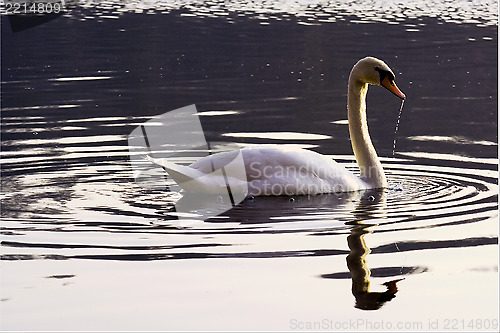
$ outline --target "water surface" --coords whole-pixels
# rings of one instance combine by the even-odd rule
[[[498,309],[497,10],[489,2],[440,2],[433,6],[413,1],[402,7],[361,2],[192,2],[108,2],[97,5],[86,3],[47,23],[13,34],[8,19],[2,16],[2,209],[2,330],[294,330],[298,329],[365,330],[479,329],[496,331]],[[346,125],[346,81],[353,63],[367,55],[380,57],[395,71],[397,84],[407,96],[397,134],[393,134],[401,102],[382,88],[372,87],[368,94],[368,116],[371,135],[388,176],[389,190],[381,192],[248,199],[229,211],[205,221],[179,218],[171,209],[180,196],[161,187],[143,187],[134,182],[126,136],[139,125],[167,111],[196,103],[208,142],[296,145],[329,155],[356,172]],[[394,138],[398,144],[392,156]]]

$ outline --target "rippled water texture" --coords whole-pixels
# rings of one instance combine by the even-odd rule
[[[29,28],[15,18],[2,16],[1,195],[2,232],[1,319],[2,330],[296,330],[300,329],[359,330],[498,330],[497,4],[490,1],[406,1],[403,5],[377,1],[111,1],[82,3],[49,22]],[[357,173],[348,135],[346,115],[346,81],[353,63],[368,54],[383,59],[395,72],[397,85],[407,96],[396,131],[400,101],[384,89],[370,87],[367,104],[370,132],[390,183],[387,191],[287,197],[248,198],[230,210],[204,221],[172,210],[182,196],[159,184],[136,183],[129,159],[128,135],[138,126],[168,111],[196,103],[207,142],[238,147],[259,144],[287,144],[327,154]],[[200,210],[214,210],[220,202],[212,198],[200,203]]]

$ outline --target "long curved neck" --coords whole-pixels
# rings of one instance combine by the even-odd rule
[[[386,178],[381,164],[371,140],[368,130],[366,115],[366,96],[369,85],[358,80],[351,75],[349,79],[348,90],[348,114],[349,130],[352,147],[360,170],[360,178],[368,184],[370,188],[382,188],[387,186]]]

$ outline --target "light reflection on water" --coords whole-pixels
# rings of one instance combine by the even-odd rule
[[[81,20],[96,19],[118,19],[120,15],[127,12],[153,14],[167,14],[173,11],[182,10],[181,16],[191,17],[223,18],[230,22],[234,21],[237,17],[248,16],[259,20],[262,25],[268,25],[274,20],[285,20],[293,17],[297,19],[299,24],[318,24],[349,20],[353,23],[376,23],[405,24],[408,32],[419,31],[419,25],[407,24],[405,20],[423,17],[439,18],[445,22],[459,24],[463,23],[474,24],[479,26],[496,25],[498,20],[497,4],[491,1],[437,1],[429,2],[418,0],[405,1],[404,4],[380,1],[347,0],[339,1],[315,0],[311,1],[291,0],[269,1],[216,1],[199,0],[195,1],[108,1],[104,2],[80,1],[80,6],[87,9],[96,9],[95,16],[85,11],[85,15],[77,15]]]
[[[423,320],[434,318],[492,318],[497,315],[497,190],[496,65],[496,27],[490,27],[497,14],[486,2],[446,2],[429,5],[417,2],[375,10],[373,3],[355,2],[132,2],[105,2],[70,14],[88,21],[79,23],[63,18],[16,35],[7,35],[5,22],[1,31],[9,41],[2,57],[2,265],[2,320],[6,329],[240,329],[288,329],[293,315],[299,320],[376,318],[357,309],[376,309],[377,319]],[[163,112],[196,102],[208,138],[213,141],[235,140],[239,146],[281,142],[326,153],[356,172],[347,133],[345,103],[346,77],[354,61],[370,52],[383,58],[396,69],[398,85],[407,95],[398,133],[395,159],[391,150],[399,101],[373,87],[368,95],[370,130],[390,182],[388,191],[299,197],[250,198],[221,216],[201,221],[178,215],[172,209],[179,196],[160,187],[142,188],[133,182],[126,137],[134,127]],[[68,31],[41,48],[40,36],[54,31]],[[63,48],[77,34],[87,42]],[[99,310],[90,320],[84,318],[98,302]],[[151,10],[164,15],[131,14]],[[66,307],[78,298],[80,306]],[[64,319],[55,320],[57,313],[65,313]],[[101,23],[92,23],[99,12]],[[287,22],[285,13],[296,18]],[[258,320],[247,321],[248,313]],[[33,60],[24,65],[23,56]]]

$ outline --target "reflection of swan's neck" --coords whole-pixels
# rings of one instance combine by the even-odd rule
[[[387,291],[383,292],[370,292],[370,271],[367,266],[366,261],[366,256],[371,252],[364,240],[364,235],[369,232],[365,227],[358,226],[352,230],[347,239],[349,247],[351,251],[347,258],[347,262],[348,268],[351,273],[352,281],[352,292],[355,297],[356,301],[355,307],[364,310],[376,310],[395,297],[395,295],[398,291],[396,284],[401,279],[390,281],[383,284],[387,287]]]
[[[367,310],[375,310],[380,308],[385,303],[394,298],[398,290],[396,284],[399,280],[394,280],[384,283],[387,288],[386,292],[370,292],[370,271],[367,266],[366,256],[371,252],[363,237],[370,232],[368,227],[376,225],[363,224],[363,220],[373,219],[379,213],[385,210],[386,206],[386,198],[384,194],[384,190],[374,190],[372,191],[366,191],[361,199],[357,208],[354,212],[355,217],[359,219],[354,225],[349,236],[347,238],[348,245],[350,252],[347,258],[347,265],[351,274],[352,282],[352,292],[356,300],[356,308]],[[367,201],[369,197],[375,199]]]
[[[366,116],[366,96],[368,88],[368,84],[360,81],[352,72],[349,78],[348,93],[348,113],[349,131],[352,145],[356,160],[360,169],[360,177],[372,188],[382,188],[387,186],[386,178],[382,167],[370,138]]]
[[[357,228],[352,231],[350,236],[347,237],[348,245],[351,251],[347,258],[347,265],[352,277],[352,291],[355,296],[362,295],[369,292],[370,282],[369,280],[370,272],[366,264],[366,256],[371,252],[364,240],[364,234],[368,232],[361,228]]]

